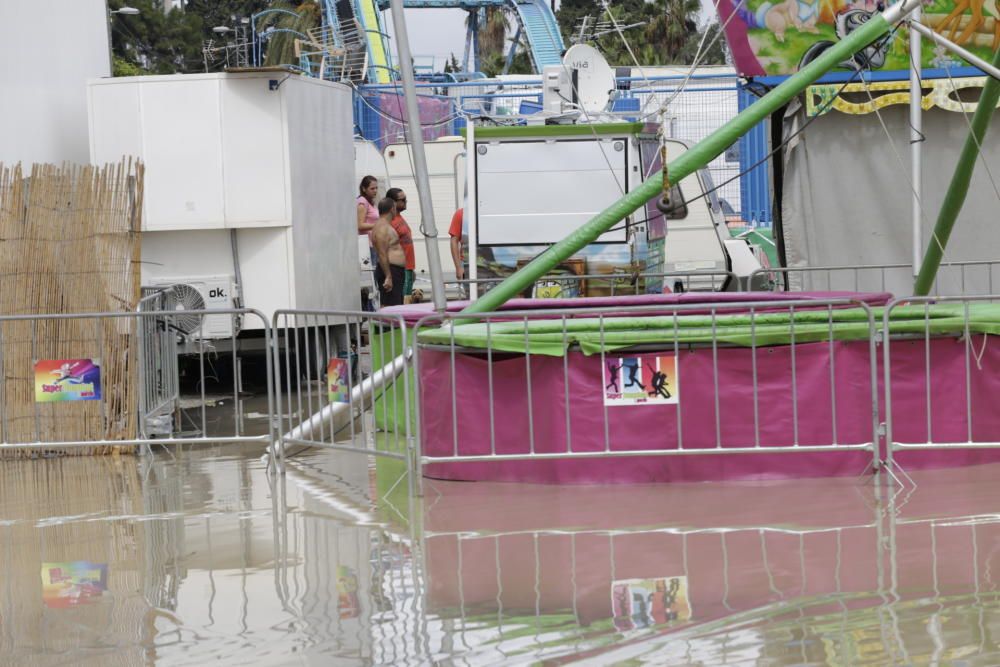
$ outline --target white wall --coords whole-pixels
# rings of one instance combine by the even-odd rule
[[[109,76],[110,70],[107,19],[105,0],[0,0],[0,119],[0,163],[65,162],[89,163],[88,125],[86,81],[92,78]]]
[[[291,190],[294,226],[293,242],[295,293],[297,308],[360,310],[360,293],[356,214],[357,183],[355,177],[353,133],[353,105],[351,89],[343,85],[294,76],[282,84],[284,109],[287,120]]]
[[[360,310],[360,296],[355,208],[354,150],[352,140],[353,114],[351,90],[344,85],[277,73],[205,74],[119,78],[94,81],[90,87],[92,161],[103,162],[128,154],[140,156],[146,164],[142,280],[222,275],[235,277],[229,230],[237,230],[244,305],[267,313],[286,308]]]
[[[464,190],[466,171],[464,157],[455,158],[465,152],[465,140],[461,138],[443,138],[425,143],[426,160],[443,274],[449,280],[455,276],[450,253],[450,240],[448,229],[455,210],[464,205]],[[400,187],[407,195],[407,209],[404,215],[413,233],[417,279],[429,279],[429,265],[426,246],[428,241],[420,231],[422,223],[421,206],[413,171],[409,144],[390,144],[384,149],[385,162],[391,187]],[[458,170],[457,181],[455,172],[456,165]]]
[[[291,225],[291,205],[287,180],[288,158],[281,91],[270,91],[268,74],[199,74],[159,76],[127,77],[95,81],[89,88],[92,159],[98,163],[120,159],[123,154],[140,156],[146,164],[143,230],[205,229],[223,227],[255,228]]]

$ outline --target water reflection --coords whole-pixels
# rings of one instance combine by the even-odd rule
[[[305,452],[293,458],[286,478],[270,481],[260,461],[228,448],[145,458],[70,458],[3,462],[0,475],[0,663],[117,665],[234,663],[257,664],[481,664],[562,661],[680,664],[774,664],[997,663],[1000,622],[996,576],[1000,546],[1000,491],[993,482],[1000,465],[917,473],[915,489],[877,489],[868,479],[625,487],[557,487],[426,482],[424,499],[410,498],[399,465],[325,452]]]

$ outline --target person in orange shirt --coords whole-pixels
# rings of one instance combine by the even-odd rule
[[[455,268],[456,280],[462,280],[465,278],[463,261],[462,260],[462,233],[464,209],[460,207],[454,214],[449,228],[450,244],[451,254]]]
[[[407,207],[407,196],[401,188],[390,188],[385,195],[395,202],[396,214],[390,224],[399,237],[399,243],[403,250],[405,257],[405,280],[403,290],[403,297],[412,295],[415,276],[415,255],[411,228],[401,214]]]

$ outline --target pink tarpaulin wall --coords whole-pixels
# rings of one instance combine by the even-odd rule
[[[761,446],[850,445],[873,442],[872,363],[868,341],[796,344],[794,394],[791,347],[718,348],[715,363],[711,347],[679,351],[679,402],[675,405],[604,406],[601,356],[570,352],[566,366],[560,357],[493,355],[492,419],[486,355],[455,354],[454,378],[459,390],[454,403],[450,352],[420,350],[421,434],[424,455],[444,456],[459,455],[506,454],[567,451],[570,435],[573,451],[660,450]],[[860,474],[872,460],[871,451],[834,451],[824,452],[674,455],[445,463],[425,465],[424,474],[442,479],[569,483],[624,483],[808,477]],[[1000,394],[1000,342],[982,338],[970,374],[971,409],[966,404],[966,344],[952,337],[930,340],[931,431],[936,442],[967,440],[969,412],[974,441],[1000,441],[1000,412],[992,408],[992,398]],[[892,343],[894,435],[896,442],[927,441],[927,384],[924,341]],[[909,469],[1000,460],[1000,452],[951,448],[947,451],[902,452],[896,460]],[[879,421],[884,419],[881,349],[875,362]],[[754,418],[754,353],[758,391]],[[715,386],[719,387],[719,408],[716,414]]]
[[[373,106],[380,110],[383,115],[378,116],[378,137],[370,137],[380,148],[389,143],[398,142],[408,142],[406,124],[408,118],[402,94],[387,92],[370,92],[365,94],[365,99]],[[449,117],[452,113],[452,101],[447,98],[440,98],[421,95],[418,99],[418,107],[420,119],[425,126],[423,130],[423,139],[427,142],[453,133],[452,123],[437,124],[440,119]]]

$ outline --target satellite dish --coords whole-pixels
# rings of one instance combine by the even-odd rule
[[[582,43],[571,46],[564,55],[563,62],[566,68],[577,71],[577,95],[578,101],[585,111],[592,112],[605,111],[612,92],[615,88],[614,72],[600,52],[592,46]]]

